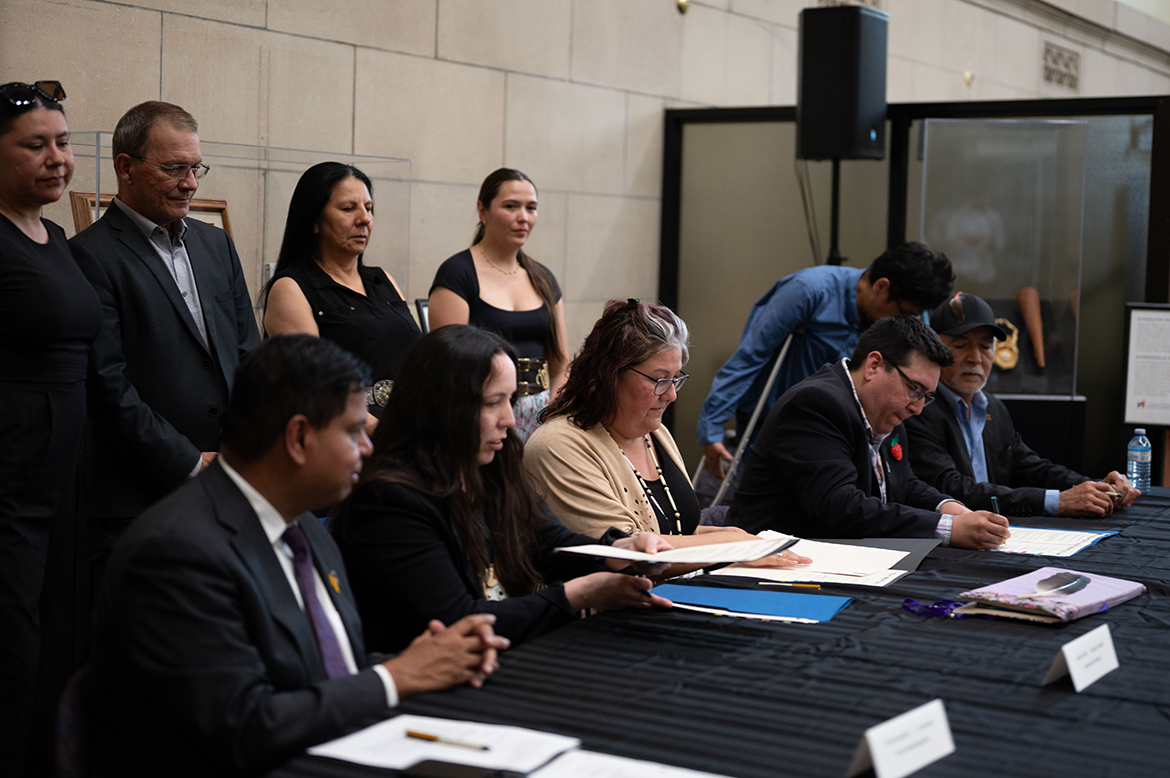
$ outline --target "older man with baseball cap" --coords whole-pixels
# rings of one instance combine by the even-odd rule
[[[992,496],[998,499],[999,511],[1006,516],[1058,515],[1063,516],[1104,516],[1131,504],[1140,493],[1116,470],[1098,482],[1039,456],[1021,440],[1003,403],[983,389],[992,371],[995,339],[1007,340],[1007,334],[996,323],[991,307],[977,296],[959,292],[933,310],[929,322],[953,354],[953,365],[942,368],[938,390],[939,402],[926,407],[922,414],[904,421],[910,443],[908,450],[913,470],[920,479],[963,502],[972,509],[993,509]]]

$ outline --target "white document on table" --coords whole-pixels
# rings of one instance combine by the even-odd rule
[[[556,548],[558,552],[575,553],[591,556],[638,561],[704,565],[753,561],[778,552],[787,545],[796,541],[795,537],[777,534],[778,538],[717,543],[672,549],[651,554],[599,544],[593,544]]]
[[[726,575],[757,579],[761,580],[764,585],[781,585],[795,583],[840,584],[874,587],[884,587],[909,574],[910,571],[893,569],[880,571],[864,575],[847,575],[827,573],[820,573],[810,570],[808,566],[777,568],[746,567],[737,565],[715,571],[714,575]]]
[[[1103,538],[1117,533],[1113,531],[1075,531],[1011,526],[1010,530],[1011,536],[1007,542],[992,550],[1007,553],[1064,557],[1072,556]]]
[[[889,570],[910,552],[904,551],[800,539],[790,547],[793,552],[812,560],[810,564],[792,568],[781,568],[806,573],[829,574],[839,576],[864,576]],[[762,539],[774,540],[785,536],[770,530],[765,530],[759,534]],[[720,570],[720,574],[749,575],[746,573],[732,573],[728,570]],[[810,578],[779,578],[778,580],[815,580]]]
[[[576,750],[564,754],[547,766],[532,774],[529,778],[726,778],[725,776],[657,763],[586,751]]]
[[[307,750],[309,754],[373,767],[402,770],[424,761],[430,760],[524,773],[529,773],[563,752],[579,745],[579,739],[522,728],[410,715],[401,715]],[[417,739],[406,736],[408,730],[426,733],[471,744],[486,745],[486,750]]]
[[[821,573],[862,576],[890,570],[894,565],[908,555],[906,551],[840,544],[802,539],[791,548],[793,552],[812,559],[811,564],[803,566],[805,570]]]
[[[816,619],[797,617],[750,613],[730,610],[723,608],[701,606],[676,602],[673,602],[672,608],[687,610],[728,617],[792,623],[817,624],[821,622]]]

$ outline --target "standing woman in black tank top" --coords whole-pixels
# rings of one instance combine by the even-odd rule
[[[472,324],[498,333],[516,349],[520,357],[515,431],[524,442],[537,426],[537,414],[564,385],[568,361],[563,302],[555,277],[547,268],[525,254],[523,248],[537,220],[537,193],[533,182],[521,171],[502,167],[488,176],[482,184],[477,203],[479,223],[471,248],[449,258],[438,269],[430,292],[428,317],[432,329],[451,324]]]
[[[323,162],[308,169],[300,178],[292,198],[276,270],[265,291],[264,329],[267,335],[305,333],[334,341],[369,364],[375,385],[367,392],[368,418],[367,429],[372,433],[405,350],[422,336],[395,280],[381,268],[367,267],[361,259],[370,239],[374,218],[371,180],[355,167],[335,162]]]
[[[41,721],[33,699],[42,630],[40,604],[49,561],[50,537],[68,526],[85,410],[85,384],[88,348],[101,326],[101,304],[77,266],[59,226],[40,217],[41,208],[61,198],[75,169],[67,124],[59,102],[66,95],[58,82],[38,82],[34,85],[11,83],[0,86],[0,753],[11,775],[22,775],[26,752],[43,770],[48,756],[26,748],[30,741],[48,746],[47,720]],[[38,691],[38,699],[60,695],[58,684]]]

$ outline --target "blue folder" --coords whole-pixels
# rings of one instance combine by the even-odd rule
[[[849,597],[810,594],[668,584],[664,584],[653,588],[653,593],[679,603],[722,609],[735,612],[814,620],[820,622],[827,622],[851,602]]]

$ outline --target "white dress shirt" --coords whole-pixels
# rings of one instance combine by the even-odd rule
[[[279,562],[300,608],[304,611],[303,599],[296,577],[293,562],[293,553],[282,537],[288,525],[273,505],[220,456],[219,461],[224,471],[239,488],[255,512]],[[316,595],[339,642],[347,669],[352,675],[358,672],[351,644],[342,619],[326,589],[325,584],[314,564],[313,575]],[[398,695],[395,682],[387,669],[379,664],[372,667],[382,680],[386,692],[387,706],[393,709],[398,703]]]
[[[185,303],[194,320],[204,345],[210,350],[205,321],[190,259],[183,241],[187,228],[184,219],[179,219],[175,238],[171,237],[168,231],[137,212],[115,196],[112,203],[124,213],[145,237],[174,280]],[[187,476],[194,477],[202,470],[202,455]]]

